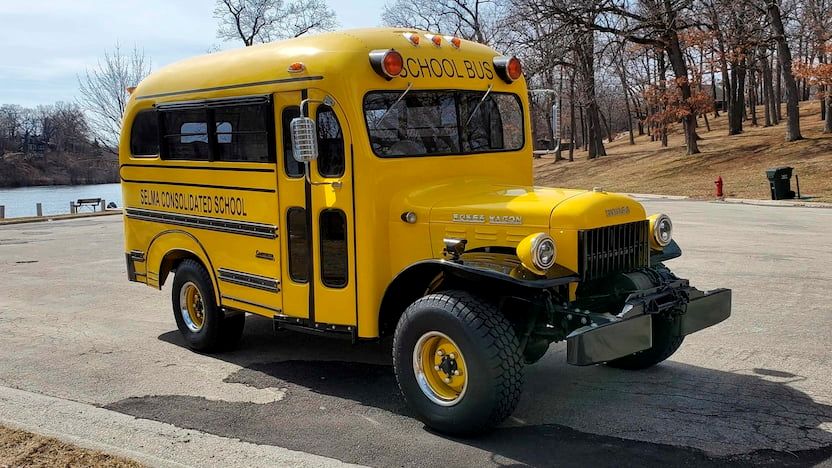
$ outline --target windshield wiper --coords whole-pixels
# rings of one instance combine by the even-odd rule
[[[396,106],[409,92],[413,86],[413,82],[409,82],[407,87],[404,91],[385,111],[373,127],[373,130],[377,128],[388,114],[392,108]]]
[[[480,108],[483,103],[487,98],[492,90],[494,84],[489,84],[488,88],[483,96],[469,115],[463,127],[467,127],[473,117]]]

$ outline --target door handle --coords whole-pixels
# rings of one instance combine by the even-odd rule
[[[341,180],[338,180],[330,182],[316,182],[312,180],[308,170],[306,172],[306,179],[309,184],[313,186],[331,185],[333,188],[338,189],[342,188],[343,184]]]

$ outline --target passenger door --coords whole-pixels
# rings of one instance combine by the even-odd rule
[[[311,89],[301,93],[282,94],[276,99],[283,136],[283,166],[278,183],[281,211],[286,228],[282,231],[283,245],[287,260],[284,264],[284,312],[286,316],[306,319],[306,324],[317,329],[353,331],[356,323],[356,298],[352,153],[352,140],[343,110],[336,101],[331,106],[321,103],[326,95],[322,90]],[[310,164],[310,178],[304,177],[304,166],[291,160],[291,140],[288,133],[290,120],[299,114],[295,107],[306,97],[311,100],[306,110],[308,115],[317,122],[319,157]]]

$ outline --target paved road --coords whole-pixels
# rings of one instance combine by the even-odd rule
[[[95,405],[142,418],[263,445],[272,445],[360,464],[380,466],[442,464],[447,466],[521,464],[592,464],[598,466],[691,465],[750,464],[783,465],[832,464],[832,307],[828,296],[832,270],[832,210],[729,205],[686,201],[647,201],[648,210],[670,213],[685,255],[669,265],[701,288],[729,287],[734,289],[734,317],[718,326],[688,337],[681,350],[663,365],[639,374],[602,367],[578,368],[565,365],[565,346],[555,344],[541,362],[528,368],[524,395],[514,417],[491,435],[472,439],[453,439],[433,434],[412,418],[398,394],[389,362],[389,343],[357,345],[296,334],[273,335],[268,319],[249,319],[243,349],[218,356],[196,355],[183,347],[169,310],[169,289],[162,293],[125,281],[120,218],[116,217],[0,227],[0,385]]]

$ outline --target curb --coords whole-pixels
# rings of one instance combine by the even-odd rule
[[[736,204],[740,204],[760,206],[779,207],[792,207],[815,208],[832,208],[832,203],[804,201],[784,200],[762,200],[748,199],[726,198],[722,200],[711,200],[710,203]]]
[[[333,467],[350,466],[335,459],[269,445],[261,445],[174,426],[170,424],[134,417],[88,404],[7,387],[0,386],[0,424],[49,437],[81,447],[131,459],[149,466],[173,467],[194,466],[218,466],[265,467],[280,466],[303,467]]]
[[[53,221],[67,220],[105,216],[118,215],[123,214],[123,210],[119,209],[117,210],[107,210],[102,212],[98,212],[78,214],[70,214],[48,215],[40,217],[30,217],[8,218],[0,220],[0,226],[31,223]]]

